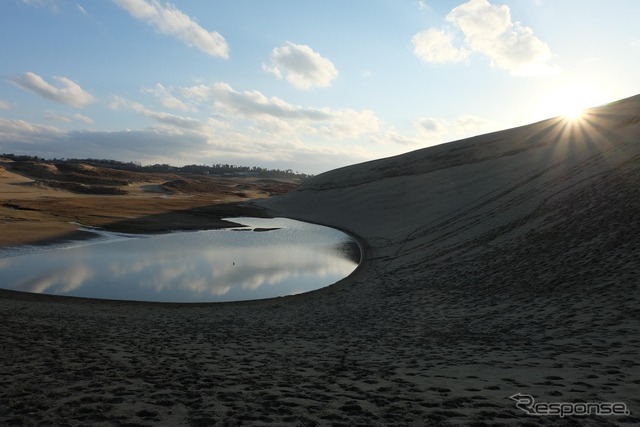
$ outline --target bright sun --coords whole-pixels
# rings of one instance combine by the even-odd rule
[[[545,98],[542,103],[540,114],[547,118],[552,117],[561,116],[570,121],[576,121],[582,118],[585,109],[601,105],[609,101],[609,97],[605,91],[594,86],[585,84],[569,84],[558,89]]]
[[[583,114],[583,113],[587,107],[583,107],[579,105],[575,105],[577,106],[568,106],[565,111],[563,115],[566,119],[571,120],[577,120],[581,118]]]

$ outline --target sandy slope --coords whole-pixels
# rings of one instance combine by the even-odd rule
[[[209,425],[216,421],[237,424],[350,425],[505,424],[552,425],[631,425],[640,421],[640,96],[596,110],[581,127],[553,120],[340,169],[315,177],[290,194],[258,202],[273,213],[340,227],[361,236],[367,248],[365,263],[353,276],[329,288],[306,295],[254,303],[187,306],[77,300],[0,291],[0,423],[112,423]],[[538,402],[626,402],[630,417],[527,417],[508,397],[518,392],[535,396]]]

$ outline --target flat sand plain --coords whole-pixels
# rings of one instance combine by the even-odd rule
[[[637,425],[640,421],[640,127],[640,96],[593,110],[579,123],[555,119],[332,171],[306,181],[297,189],[282,196],[252,202],[267,212],[342,228],[360,237],[365,246],[365,260],[353,275],[337,284],[308,294],[255,302],[185,305],[90,300],[0,291],[0,424],[33,425],[535,425]],[[622,416],[527,416],[509,397],[518,393],[531,395],[539,402],[624,402],[630,414]]]

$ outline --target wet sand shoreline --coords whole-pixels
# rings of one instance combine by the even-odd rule
[[[0,282],[5,267],[5,278],[12,278],[5,284],[9,291],[32,292],[43,295],[79,297],[99,302],[114,295],[113,301],[142,302],[146,301],[167,304],[204,304],[251,301],[251,297],[261,301],[312,292],[297,290],[293,293],[285,288],[275,291],[251,292],[256,280],[259,286],[278,286],[279,274],[308,275],[311,285],[303,277],[300,289],[320,289],[334,283],[313,268],[326,269],[335,279],[345,280],[358,269],[365,255],[361,238],[347,232],[335,233],[338,229],[316,226],[310,231],[324,233],[333,229],[332,237],[316,236],[325,245],[317,246],[317,242],[306,242],[323,253],[316,254],[308,250],[303,243],[295,252],[283,252],[277,242],[273,247],[277,254],[287,253],[294,259],[306,249],[308,256],[300,258],[302,267],[282,262],[280,258],[262,254],[263,249],[251,251],[251,247],[241,248],[257,255],[239,263],[237,258],[233,258],[249,274],[244,276],[238,268],[224,273],[225,265],[216,262],[208,246],[199,246],[208,256],[202,256],[184,243],[192,239],[198,245],[200,232],[218,230],[224,227],[190,230],[176,230],[170,227],[165,231],[116,232],[98,228],[80,229],[83,239],[57,239],[39,246],[31,245],[0,247]],[[136,246],[138,252],[133,253],[130,245],[126,250],[130,255],[131,261],[121,260],[113,248],[107,250],[104,257],[82,256],[77,249],[100,253],[100,247],[91,250],[92,244],[116,243],[132,239],[143,243]],[[243,217],[236,222],[227,221],[226,230],[259,233],[280,228],[259,228],[250,220],[258,217],[247,217],[248,209],[243,207]],[[47,256],[37,258],[48,264],[48,270],[42,270],[35,265],[33,271],[23,271],[29,265],[23,260],[16,258],[56,249],[56,264],[47,263]],[[336,258],[350,261],[347,271],[335,274],[333,262],[322,261],[326,255],[327,250]],[[269,217],[264,209],[256,207],[250,211],[261,213],[260,218],[291,221],[294,228],[311,224],[280,218]],[[132,268],[135,292],[127,293],[127,280],[123,280],[120,274],[125,274]],[[174,234],[179,236],[179,253],[167,249]],[[185,277],[202,284],[198,288],[191,287]],[[155,283],[154,292],[144,291],[149,283]],[[162,275],[167,272],[172,275],[171,281],[164,281]],[[176,294],[164,292],[165,288],[182,290]],[[174,255],[186,263],[188,267],[173,261]],[[291,230],[294,234],[293,240],[288,242],[298,248],[295,236],[296,230]],[[64,257],[64,249],[74,249],[73,254]],[[152,242],[155,236],[160,237],[161,246]],[[215,247],[217,243],[215,237],[207,243]],[[224,258],[225,252],[218,249],[215,253]],[[239,298],[226,297],[229,290]],[[221,245],[225,248],[225,238],[221,236]],[[273,260],[273,264],[264,264],[265,260]],[[188,264],[193,257],[198,263]],[[251,259],[264,260],[252,264]],[[99,268],[106,263],[110,269]],[[286,221],[280,227],[289,228]],[[306,264],[317,259],[318,264]],[[111,285],[117,291],[107,291]],[[185,258],[184,252],[193,254]],[[196,266],[200,262],[209,266]],[[218,293],[218,289],[223,289],[225,293]],[[71,259],[69,265],[64,259]],[[233,239],[232,233],[226,237]],[[166,297],[158,298],[161,293]]]

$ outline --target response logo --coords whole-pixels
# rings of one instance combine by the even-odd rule
[[[578,402],[535,402],[534,396],[518,393],[509,397],[516,402],[516,407],[530,415],[545,416],[584,416],[588,415],[607,416],[625,416],[630,414],[625,403],[621,402],[590,402],[586,403]]]

